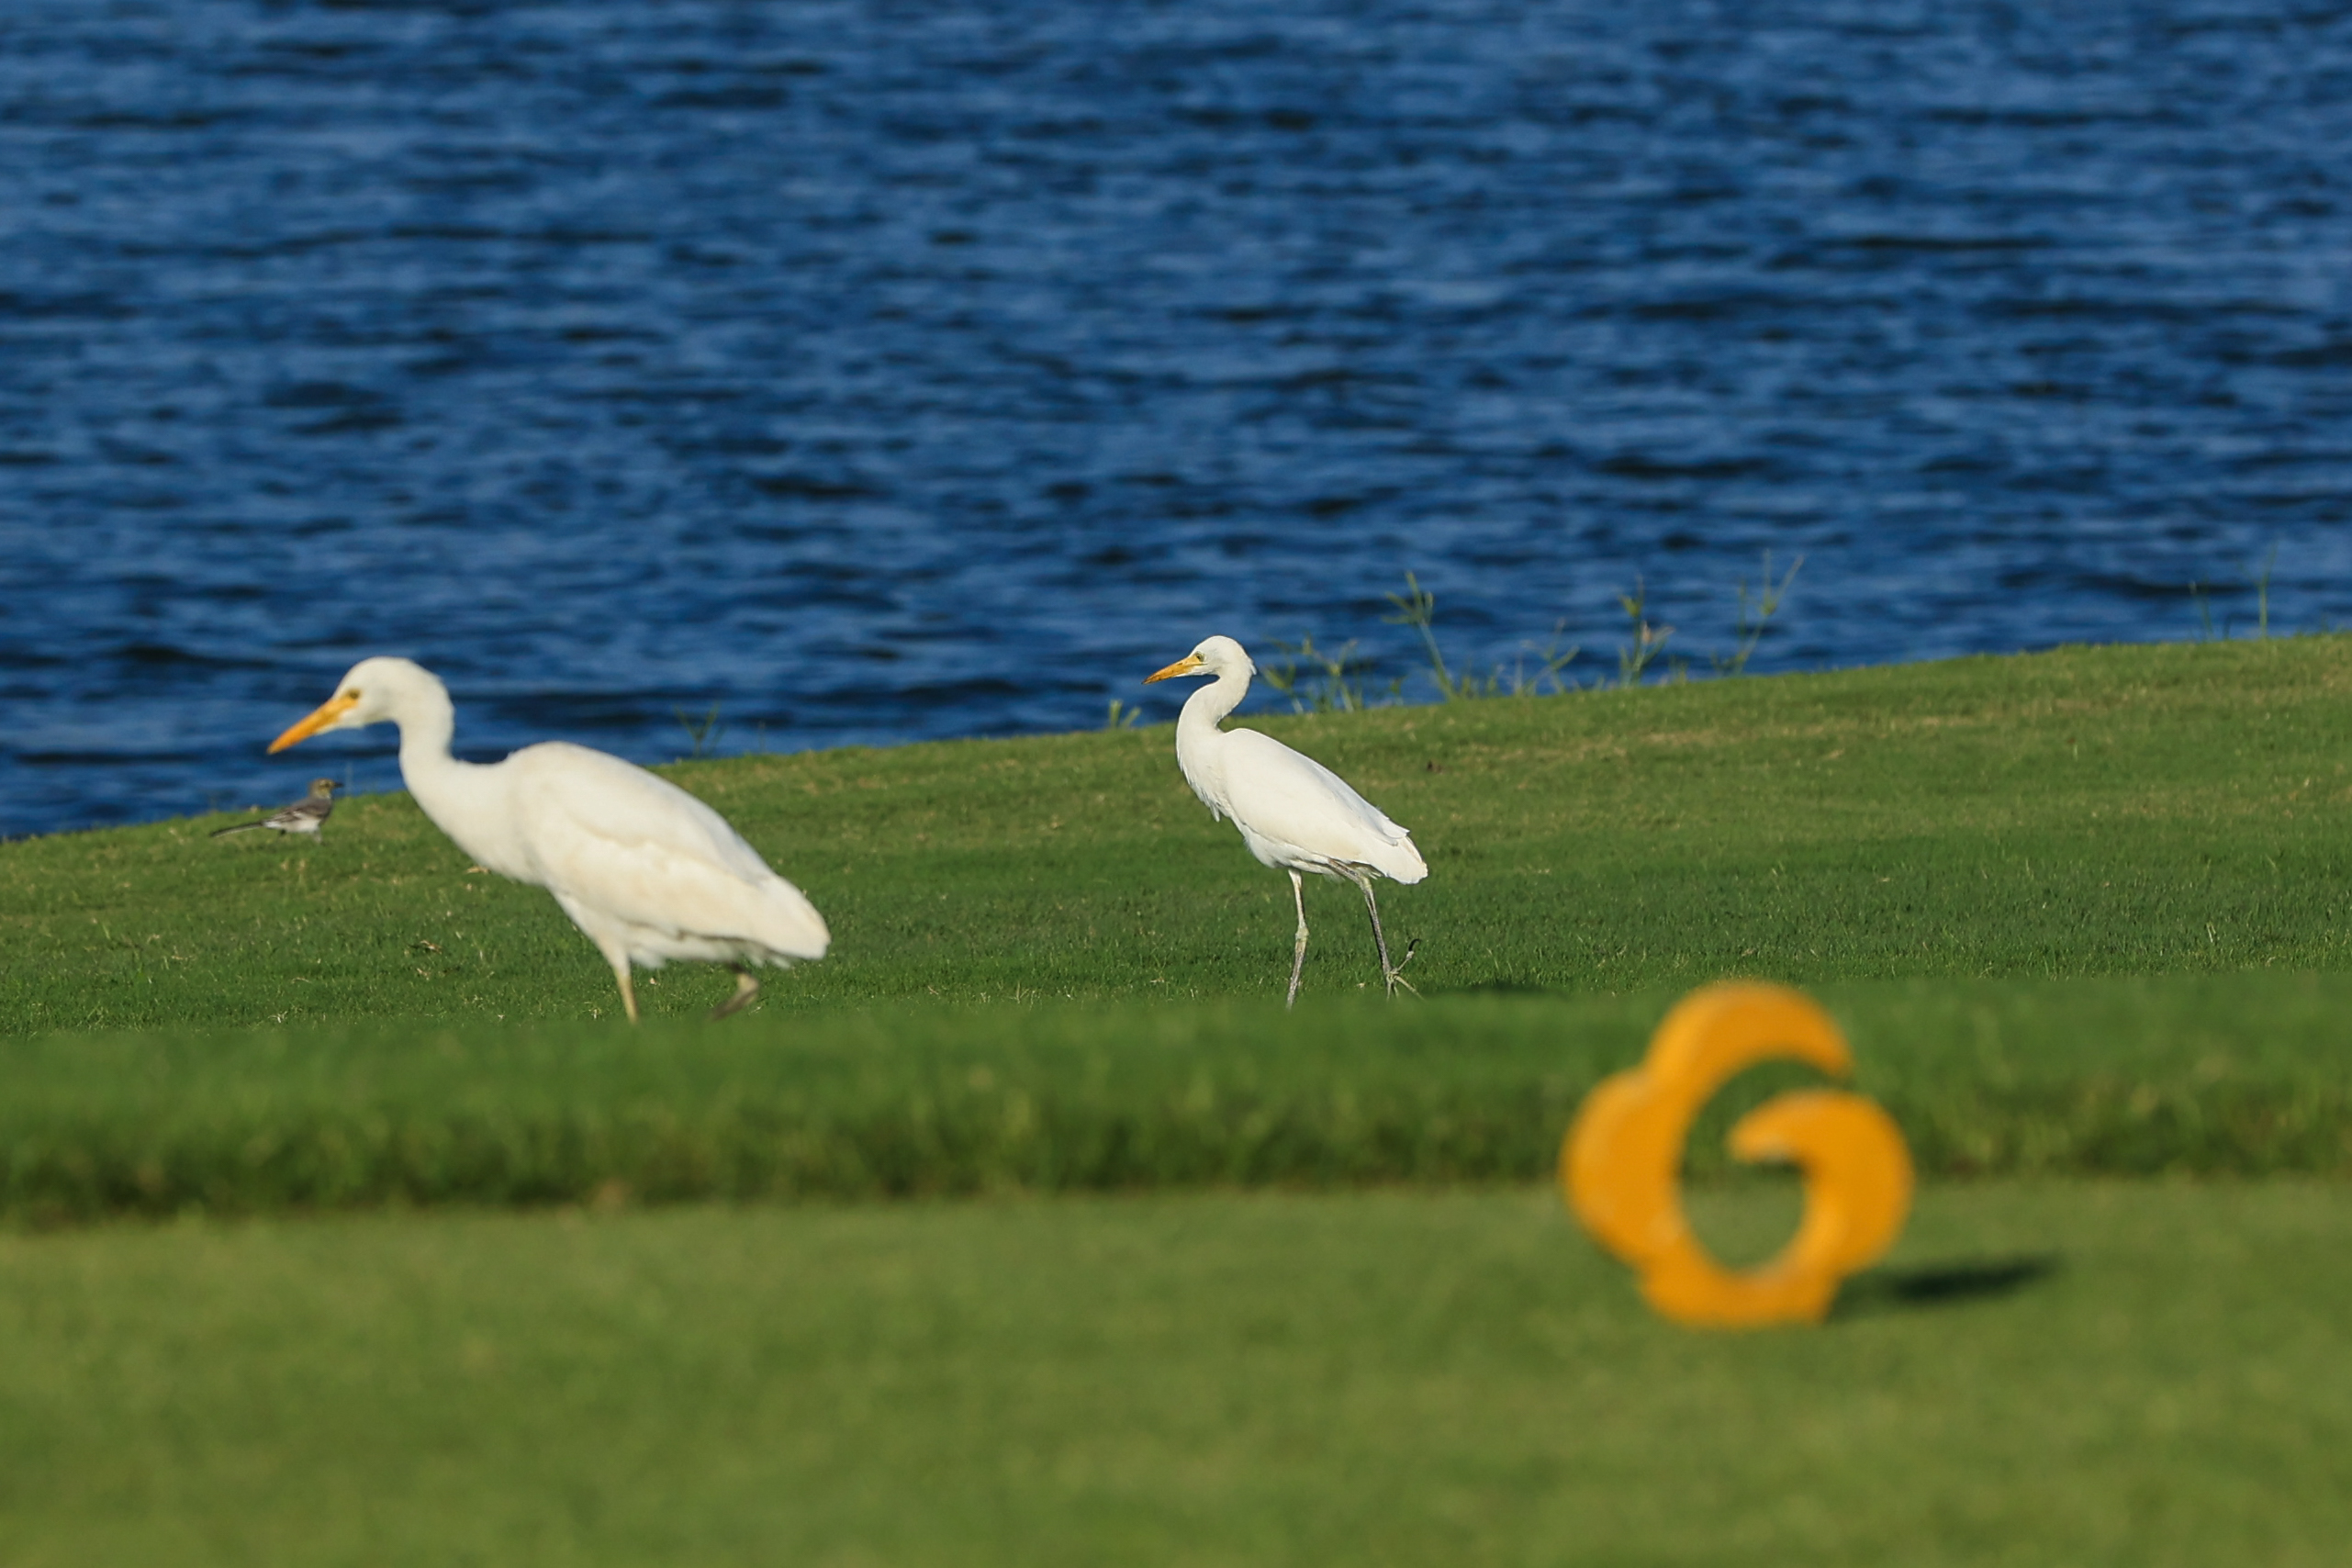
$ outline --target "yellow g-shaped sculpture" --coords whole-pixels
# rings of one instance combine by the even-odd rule
[[[1874,1261],[1894,1242],[1908,1213],[1915,1176],[1906,1145],[1891,1118],[1869,1099],[1833,1090],[1791,1092],[1768,1101],[1733,1125],[1726,1144],[1739,1159],[1791,1161],[1801,1169],[1806,1209],[1797,1235],[1778,1255],[1753,1271],[1729,1271],[1709,1258],[1689,1228],[1680,1204],[1679,1170],[1688,1127],[1704,1103],[1733,1075],[1763,1061],[1793,1058],[1841,1078],[1852,1072],[1851,1054],[1831,1019],[1808,997],[1784,987],[1727,982],[1695,991],[1661,1023],[1641,1066],[1605,1081],[1587,1097],[1563,1143],[1559,1171],[1567,1204],[1595,1238],[1641,1272],[1643,1294],[1661,1314],[1687,1325],[1738,1327],[1822,1318],[1844,1276]]]

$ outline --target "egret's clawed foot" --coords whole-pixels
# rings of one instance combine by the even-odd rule
[[[1404,957],[1392,968],[1384,969],[1383,976],[1388,994],[1392,999],[1400,986],[1418,998],[1418,990],[1403,977],[1402,971],[1411,961],[1417,950],[1420,939],[1417,937],[1409,942]]]
[[[736,991],[731,997],[711,1011],[709,1016],[711,1021],[722,1019],[741,1010],[757,997],[760,990],[759,982],[748,969],[738,966],[731,966],[736,977]]]

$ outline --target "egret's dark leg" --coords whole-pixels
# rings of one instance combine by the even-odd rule
[[[757,997],[760,989],[759,982],[747,968],[740,965],[729,965],[736,978],[736,990],[731,997],[711,1011],[709,1017],[713,1021],[724,1018],[740,1010]]]
[[[1384,936],[1370,877],[1360,871],[1350,872],[1350,878],[1358,885],[1365,899],[1387,993],[1392,997],[1399,985],[1417,995],[1417,990],[1401,977],[1401,965],[1392,964]],[[1412,955],[1408,949],[1407,962]]]
[[[1294,1005],[1300,988],[1304,958],[1308,945],[1308,929],[1303,903],[1303,880],[1300,872],[1293,868],[1289,873],[1293,884],[1298,918],[1295,938],[1294,965],[1286,998],[1286,1009]]]

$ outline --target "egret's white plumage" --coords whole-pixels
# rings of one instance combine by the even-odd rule
[[[638,1018],[630,965],[655,969],[674,958],[727,964],[738,977],[738,991],[714,1016],[734,1011],[756,996],[758,984],[745,967],[823,958],[830,935],[819,912],[709,806],[665,779],[608,754],[560,741],[530,745],[494,764],[472,764],[453,756],[454,707],[442,682],[409,660],[377,656],[353,666],[330,700],[276,739],[273,753],[319,732],[391,722],[399,728],[403,780],[424,812],[480,866],[517,880],[545,888],[612,966],[631,1022]]]
[[[1351,880],[1365,897],[1387,990],[1405,983],[1389,957],[1371,882],[1375,873],[1406,885],[1423,880],[1428,868],[1407,833],[1327,767],[1260,731],[1219,727],[1247,693],[1255,666],[1238,641],[1220,635],[1205,639],[1189,655],[1147,678],[1146,683],[1196,674],[1216,678],[1187,700],[1177,724],[1177,759],[1188,783],[1216,817],[1231,819],[1257,860],[1291,875],[1298,917],[1288,1002],[1297,996],[1308,935],[1303,899],[1303,872]]]

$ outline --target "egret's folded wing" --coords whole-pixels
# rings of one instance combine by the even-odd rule
[[[765,861],[713,809],[676,785],[617,756],[566,743],[542,743],[514,753],[506,765],[513,773],[517,806],[526,820],[543,814],[559,814],[600,838],[618,845],[649,845],[727,868],[747,877],[769,873]]]
[[[678,787],[622,760],[584,748],[552,743],[516,754],[516,804],[537,870],[551,890],[626,924],[673,933],[747,939],[796,957],[821,958],[830,942],[823,918],[799,890],[775,873],[716,812]]]
[[[1334,860],[1379,867],[1393,876],[1392,861],[1406,873],[1398,879],[1416,879],[1422,869],[1417,854],[1409,850],[1409,834],[1323,765],[1258,732],[1238,728],[1226,732],[1224,785],[1235,817],[1259,834]]]

